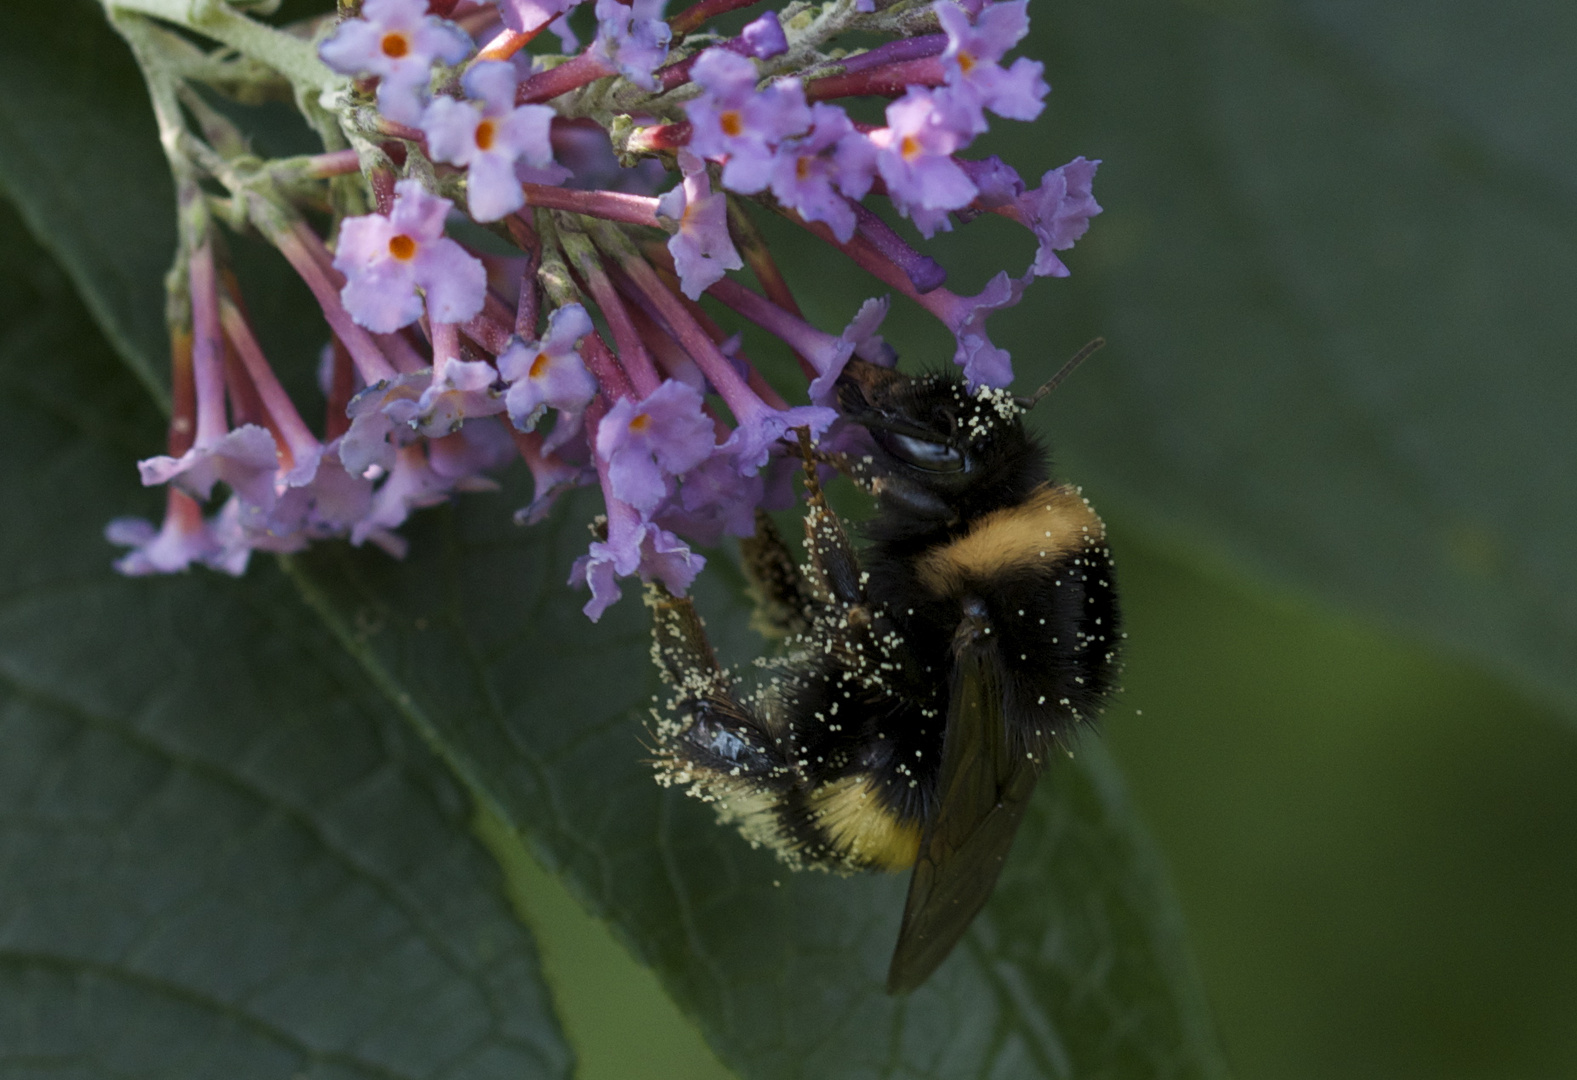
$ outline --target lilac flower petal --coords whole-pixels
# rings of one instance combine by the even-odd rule
[[[486,271],[481,261],[470,255],[453,240],[442,238],[422,246],[415,260],[414,276],[424,290],[429,315],[437,322],[458,323],[470,319],[482,310],[486,289]]]
[[[450,360],[443,368],[442,374],[426,388],[417,402],[417,411],[410,421],[422,435],[430,438],[441,437],[459,430],[465,420],[495,415],[505,410],[503,395],[492,389],[499,378],[492,365],[484,361],[468,361]]]
[[[375,333],[390,333],[418,320],[423,312],[423,302],[415,287],[414,275],[407,266],[380,267],[368,269],[353,276],[347,274],[347,282],[341,293],[342,302],[356,323]]]
[[[646,581],[659,580],[675,595],[684,595],[705,563],[704,558],[691,552],[687,545],[665,529],[627,514],[617,514],[610,506],[610,536],[607,542],[593,541],[588,554],[576,561],[569,584],[590,586],[592,597],[582,610],[595,622],[622,595],[615,578],[638,574]]]
[[[560,19],[583,0],[499,0],[498,6],[506,26],[518,32],[531,32]]]
[[[346,411],[352,422],[349,429],[339,440],[339,454],[344,466],[352,475],[361,476],[374,464],[386,470],[393,467],[396,450],[418,437],[407,421],[417,412],[416,403],[431,381],[429,372],[416,372],[376,383],[357,394],[348,404]]]
[[[389,333],[420,318],[421,302],[414,296],[417,286],[425,291],[428,314],[439,322],[463,322],[480,312],[487,284],[484,265],[443,234],[443,222],[451,203],[426,192],[415,180],[399,181],[389,217],[373,214],[344,220],[334,264],[348,279],[341,295],[349,312],[359,324],[378,333]]]
[[[747,24],[743,29],[740,36],[756,58],[765,60],[787,52],[788,44],[776,11],[769,11]]]
[[[767,463],[775,446],[795,428],[808,427],[814,440],[839,417],[835,409],[818,406],[799,406],[783,410],[764,408],[748,418],[741,418],[738,426],[723,447],[732,454],[738,468],[745,475],[752,475]]]
[[[703,546],[715,546],[724,535],[740,537],[753,535],[755,530],[755,508],[761,503],[764,493],[764,483],[761,475],[742,476],[728,452],[719,451],[682,476],[678,497],[670,502],[656,517],[660,525]]]
[[[133,518],[116,518],[106,526],[105,537],[111,544],[132,548],[114,563],[115,570],[127,577],[183,572],[194,563],[207,564],[218,552],[218,546],[206,522],[197,514],[190,520],[180,513],[167,513],[159,530],[146,520]]]
[[[965,144],[970,134],[943,97],[920,88],[911,88],[907,94],[887,107],[888,127],[872,133],[871,138],[878,148],[877,167],[895,203],[906,215],[912,206],[933,211],[955,210],[968,205],[975,197],[978,189],[951,155]],[[934,218],[929,222],[933,230],[939,223]]]
[[[207,501],[216,483],[223,481],[252,509],[266,511],[272,507],[276,496],[273,480],[280,464],[274,437],[260,425],[248,424],[232,430],[218,440],[204,447],[194,447],[178,458],[161,455],[138,463],[144,486],[153,486],[169,482],[199,501]]]
[[[379,108],[388,118],[412,125],[419,121],[434,62],[457,63],[470,53],[472,40],[457,27],[427,15],[426,0],[365,0],[360,17],[347,20],[319,46],[319,57],[332,69],[349,75],[374,75],[380,78],[378,93]]]
[[[726,162],[721,180],[726,188],[748,194],[759,192],[770,182],[775,166],[776,146],[783,140],[807,131],[813,119],[798,78],[782,79],[757,91],[755,65],[748,59],[721,47],[704,50],[693,68],[692,77],[705,91],[684,106],[692,126],[689,148],[695,154]]]
[[[568,441],[579,430],[584,410],[597,392],[597,385],[575,348],[579,340],[594,329],[591,319],[579,303],[557,307],[550,317],[547,332],[539,343],[513,342],[498,359],[500,375],[510,384],[505,400],[510,419],[520,431],[533,431],[544,410],[550,407],[559,411],[554,428],[542,451],[549,454]]]
[[[416,447],[409,447],[397,455],[395,464],[374,495],[368,513],[353,525],[350,535],[351,544],[359,546],[372,538],[374,531],[398,529],[415,509],[439,504],[447,499],[452,483],[436,474],[427,463],[426,456]]]
[[[516,458],[516,447],[507,427],[496,418],[477,418],[448,436],[431,440],[428,446],[429,466],[435,474],[453,484],[457,491],[497,491],[499,484],[484,474],[510,464]]]
[[[674,259],[683,294],[694,300],[729,271],[743,268],[743,262],[728,233],[726,197],[719,193],[712,193],[703,162],[683,149],[678,158],[685,173],[683,187],[685,202],[679,220],[679,230],[668,242],[668,248]]]
[[[467,177],[467,207],[473,219],[479,222],[496,221],[521,208],[525,203],[524,191],[518,178],[514,161],[502,154],[477,155],[470,165]]]
[[[1070,272],[1053,251],[1070,249],[1086,232],[1091,218],[1103,210],[1092,196],[1092,184],[1099,162],[1080,157],[1044,174],[1039,187],[1020,196],[1016,202],[1024,221],[1034,232],[1039,243],[1032,271],[1037,276],[1065,277]]]
[[[605,415],[596,432],[596,453],[608,463],[609,484],[613,496],[649,514],[668,493],[668,478],[686,472],[711,455],[715,445],[712,423],[702,410],[702,397],[696,390],[680,382],[667,379],[640,404],[628,398],[619,400]]]
[[[1005,387],[1011,384],[1013,378],[1010,353],[992,344],[986,333],[985,320],[993,312],[1016,305],[1035,276],[1032,272],[1017,280],[1000,271],[977,296],[963,299],[952,323],[957,345],[954,360],[960,365],[971,388],[979,386]]]
[[[647,90],[657,90],[657,82],[652,72],[667,59],[671,31],[663,17],[666,0],[634,0],[629,6],[616,0],[596,0],[595,9],[599,30],[594,47],[630,81]]]

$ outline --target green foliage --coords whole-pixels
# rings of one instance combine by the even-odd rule
[[[82,299],[6,216],[0,241],[0,404],[10,436],[0,548],[0,1073],[69,1065],[80,1075],[564,1076],[570,1057],[500,868],[534,853],[648,965],[741,1077],[1142,1077],[1222,1074],[1174,909],[1102,747],[1094,741],[1044,782],[994,901],[955,959],[907,1002],[879,992],[903,891],[900,880],[790,875],[713,823],[707,808],[656,788],[641,760],[641,726],[654,685],[641,610],[631,597],[593,627],[561,581],[584,540],[585,503],[528,532],[508,523],[518,488],[423,515],[405,563],[334,545],[246,577],[127,581],[113,575],[100,529],[115,513],[157,514],[130,464],[161,447],[163,273],[174,241],[170,191],[136,73],[94,4],[78,2],[8,9],[0,23],[0,184]],[[1105,159],[1096,190],[1107,211],[1070,259],[1075,273],[992,323],[1028,383],[1098,332],[1114,344],[1049,406],[1061,461],[1129,521],[1239,575],[1276,580],[1412,633],[1571,705],[1577,596],[1571,360],[1572,139],[1561,123],[1577,88],[1553,3],[1508,20],[1473,2],[1184,6],[1132,1],[1040,9],[1028,53],[1045,59],[1055,92],[1043,123],[993,145],[1027,175],[1081,153]],[[773,234],[811,313],[831,323],[870,288],[826,254]],[[260,277],[247,293],[275,327],[269,349],[304,371],[319,329],[299,293]],[[940,257],[965,285],[997,262],[995,221],[980,221],[945,239]],[[720,640],[748,641],[738,584],[718,557],[701,600]],[[890,334],[909,358],[936,358],[935,328],[900,308]]]

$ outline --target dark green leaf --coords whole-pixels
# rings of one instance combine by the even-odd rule
[[[5,1076],[376,1077],[568,1077],[569,1057],[543,987],[532,941],[505,902],[498,868],[471,834],[473,804],[402,726],[357,700],[358,679],[276,569],[264,563],[243,583],[204,573],[178,579],[128,580],[114,574],[101,528],[116,511],[151,509],[131,465],[160,439],[155,409],[116,363],[54,264],[27,239],[10,208],[1,208],[0,408],[11,454],[0,483],[8,524],[0,533],[0,934],[0,1069]]]
[[[415,530],[412,558],[403,567],[326,548],[294,564],[304,593],[395,706],[430,737],[481,797],[527,828],[592,909],[608,917],[698,1021],[724,1061],[749,1077],[906,1077],[1213,1076],[1218,1070],[1203,1011],[1160,878],[1098,744],[1051,771],[1031,809],[995,898],[956,956],[908,1001],[891,999],[881,989],[903,902],[903,879],[793,874],[716,824],[709,809],[675,792],[659,790],[642,761],[642,725],[657,685],[643,611],[630,596],[593,627],[561,582],[587,534],[564,521],[522,534],[495,499],[477,498]],[[748,642],[747,610],[735,592],[719,585],[736,577],[718,566],[702,603],[717,642]]]
[[[0,185],[13,198],[32,230],[67,270],[96,319],[140,380],[161,399],[167,395],[168,350],[161,282],[175,250],[174,195],[145,89],[128,50],[107,24],[101,7],[90,0],[62,0],[47,4],[20,3],[0,5],[0,163]]]

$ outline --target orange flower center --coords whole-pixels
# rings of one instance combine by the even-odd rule
[[[808,178],[810,172],[811,162],[811,158],[802,156],[797,158],[795,168],[796,178],[802,181]]]
[[[413,258],[417,250],[417,244],[413,239],[404,234],[397,234],[389,240],[388,249],[391,256],[400,261],[407,261]]]
[[[391,32],[384,35],[379,44],[384,55],[392,59],[401,59],[410,53],[410,43],[405,34],[400,32]]]
[[[901,139],[900,146],[901,156],[906,160],[911,160],[919,155],[922,149],[918,139],[911,135],[906,135]]]
[[[640,432],[645,430],[650,424],[650,419],[647,413],[639,413],[629,422],[629,430],[633,432]]]
[[[528,376],[533,379],[540,378],[545,375],[551,362],[549,356],[544,352],[539,352],[533,361],[529,369]]]
[[[475,145],[482,151],[490,150],[495,138],[496,129],[494,122],[490,119],[484,119],[477,126],[474,137]]]
[[[961,71],[964,75],[968,75],[977,62],[974,59],[969,53],[960,51],[957,55],[957,58]]]
[[[740,114],[737,110],[730,110],[721,114],[719,121],[723,132],[730,137],[738,136],[743,130],[743,123]]]

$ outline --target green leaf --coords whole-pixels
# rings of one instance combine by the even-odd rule
[[[1114,346],[1060,403],[1056,415],[1082,474],[1155,526],[1208,550],[1237,571],[1297,584],[1331,602],[1412,632],[1577,710],[1577,446],[1569,436],[1577,388],[1568,371],[1577,313],[1570,300],[1577,277],[1577,145],[1567,104],[1577,93],[1577,69],[1566,54],[1573,11],[1559,2],[1521,5],[1514,18],[1479,2],[1304,3],[1229,5],[1223,17],[1168,3],[1073,6],[1036,26],[1047,47],[1059,144],[1105,160],[1097,192],[1107,209],[1072,260],[1068,343],[1100,331]],[[1027,349],[1039,328],[1025,324],[1010,340]]]
[[[524,533],[509,523],[506,506],[526,499],[523,489],[498,500],[477,497],[416,527],[409,563],[399,566],[326,547],[292,563],[304,595],[383,692],[486,802],[527,830],[593,911],[609,919],[697,1021],[724,1061],[748,1077],[899,1075],[908,1077],[1211,1076],[1219,1073],[1203,1010],[1155,864],[1097,743],[1052,769],[1034,803],[995,898],[956,956],[910,1000],[888,998],[882,988],[905,886],[897,877],[838,878],[790,871],[716,823],[709,808],[657,785],[643,761],[643,725],[658,684],[650,661],[645,612],[629,597],[594,627],[561,582],[587,535],[568,515]],[[751,639],[737,578],[718,567],[702,597],[716,642]]]
[[[472,833],[473,804],[402,725],[358,700],[358,679],[279,573],[265,562],[240,583],[211,574],[133,581],[114,574],[101,530],[115,511],[155,509],[136,485],[132,460],[159,442],[155,409],[114,360],[60,273],[4,207],[0,220],[0,419],[11,446],[0,489],[9,524],[0,535],[0,939],[0,1074],[20,1075],[248,1077],[568,1077],[571,1062],[538,972],[535,946],[506,903],[499,869]]]
[[[169,359],[161,281],[176,248],[173,189],[143,83],[128,50],[106,22],[102,8],[91,0],[61,0],[47,4],[17,3],[0,6],[0,146],[0,186],[13,198],[33,232],[68,271],[92,314],[137,376],[162,401],[167,395]]]

